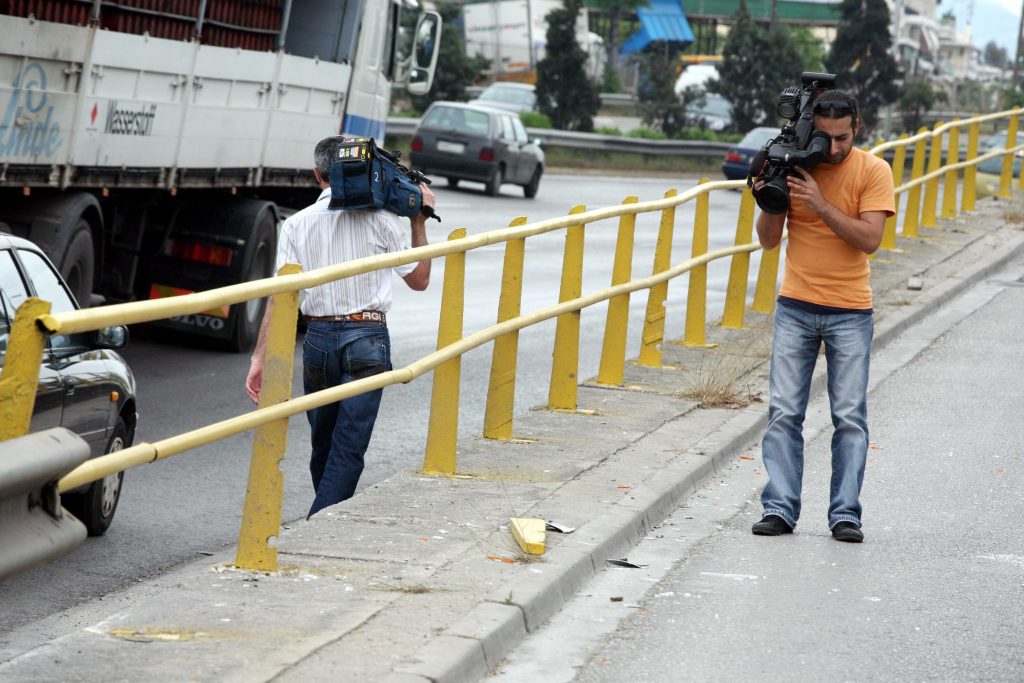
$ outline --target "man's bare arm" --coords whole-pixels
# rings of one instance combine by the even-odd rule
[[[761,245],[766,249],[772,249],[779,245],[781,238],[786,218],[786,214],[773,215],[762,212],[759,216],[756,223],[756,228]]]
[[[402,278],[410,288],[416,291],[422,291],[428,288],[430,278],[431,266],[431,259],[423,259],[417,263],[416,268],[407,275]],[[426,226],[426,217],[420,214],[410,219],[411,227],[411,246],[414,248],[427,245]],[[426,184],[420,184],[423,195],[423,205],[435,206],[435,196]]]
[[[264,314],[261,323],[255,348],[252,355],[250,369],[246,381],[246,391],[251,400],[258,404],[261,389],[267,340],[273,302],[273,297],[268,297]]]
[[[823,198],[816,182],[810,174],[800,167],[795,167],[799,174],[791,175],[788,179],[789,190],[792,198],[800,199],[812,210],[817,213],[835,234],[852,246],[871,255],[880,245],[887,213],[883,211],[874,211],[862,212],[856,217],[847,215]]]

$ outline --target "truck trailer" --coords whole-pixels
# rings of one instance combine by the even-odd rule
[[[440,16],[419,11],[414,0],[0,0],[0,229],[38,243],[57,266],[80,304],[160,298],[271,276],[282,207],[304,207],[319,193],[312,176],[312,150],[318,139],[337,134],[371,137],[383,145],[393,84],[423,95],[431,85],[439,46]],[[255,301],[158,323],[184,332],[212,337],[238,352],[252,347],[265,302]]]

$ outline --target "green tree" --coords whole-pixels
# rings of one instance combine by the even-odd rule
[[[576,41],[575,25],[582,5],[582,0],[565,0],[563,7],[552,11],[547,15],[546,55],[537,65],[537,78],[536,91],[539,110],[551,119],[553,125],[558,129],[588,131],[593,130],[593,118],[601,105],[596,85],[585,75],[586,54]]]
[[[936,91],[928,81],[922,78],[916,78],[905,83],[898,101],[897,106],[901,114],[903,131],[915,132],[923,125],[923,115],[934,107],[936,103],[947,99],[945,92],[940,90]]]
[[[424,95],[411,98],[414,107],[422,113],[431,102],[439,100],[467,101],[466,87],[473,84],[482,72],[488,68],[491,61],[480,55],[467,56],[461,34],[456,22],[461,14],[461,6],[450,3],[438,3],[437,8],[442,17],[443,27],[434,81],[430,91]]]
[[[825,48],[823,44],[808,28],[799,26],[786,27],[796,51],[800,55],[804,70],[820,72],[824,70]]]
[[[889,25],[890,13],[885,0],[842,0],[839,6],[840,20],[835,40],[826,59],[826,68],[837,75],[837,87],[853,94],[858,100],[864,125],[869,130],[875,127],[880,107],[896,101],[900,93],[895,81],[898,76],[898,66],[889,51],[892,41]]]
[[[718,79],[708,82],[708,89],[722,95],[731,105],[734,124],[742,133],[757,125],[772,125],[777,121],[776,108],[779,94],[784,87],[799,85],[799,75],[804,69],[802,60],[787,31],[777,24],[767,32],[754,22],[747,8],[746,0],[740,0],[740,7],[734,15],[734,22],[723,47],[723,60],[718,66]]]
[[[691,86],[678,95],[675,91],[675,84],[678,76],[679,50],[665,43],[656,43],[636,57],[639,65],[639,85],[637,93],[637,106],[644,124],[661,131],[669,138],[676,137],[688,123],[686,115],[686,108],[691,102],[702,106],[704,99],[702,89]]]
[[[608,28],[604,38],[607,51],[607,60],[603,83],[604,92],[618,92],[619,86],[619,80],[617,66],[619,62],[620,30],[623,18],[634,16],[637,9],[649,6],[648,0],[588,0],[585,5],[606,14],[608,21]]]
[[[1012,64],[1011,59],[1009,58],[1007,50],[995,42],[990,40],[986,44],[983,50],[983,60],[985,64],[997,67],[1003,69],[1009,68]]]

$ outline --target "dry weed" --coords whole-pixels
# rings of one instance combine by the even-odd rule
[[[1009,210],[1002,213],[1002,218],[1008,223],[1018,225],[1024,224],[1024,210]]]
[[[760,324],[744,333],[738,344],[729,352],[723,347],[707,349],[702,354],[696,377],[691,385],[681,393],[683,397],[697,402],[699,407],[706,408],[720,407],[740,409],[762,400],[757,392],[752,391],[749,384],[740,381],[762,362],[769,347],[771,318],[766,317]]]

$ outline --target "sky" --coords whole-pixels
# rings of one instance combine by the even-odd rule
[[[970,19],[970,8],[973,3],[972,43],[981,49],[991,40],[1005,48],[1011,57],[1016,50],[1018,29],[1021,15],[1022,0],[968,0],[942,0],[936,13],[940,16],[949,10],[958,18],[958,28],[962,30]]]

